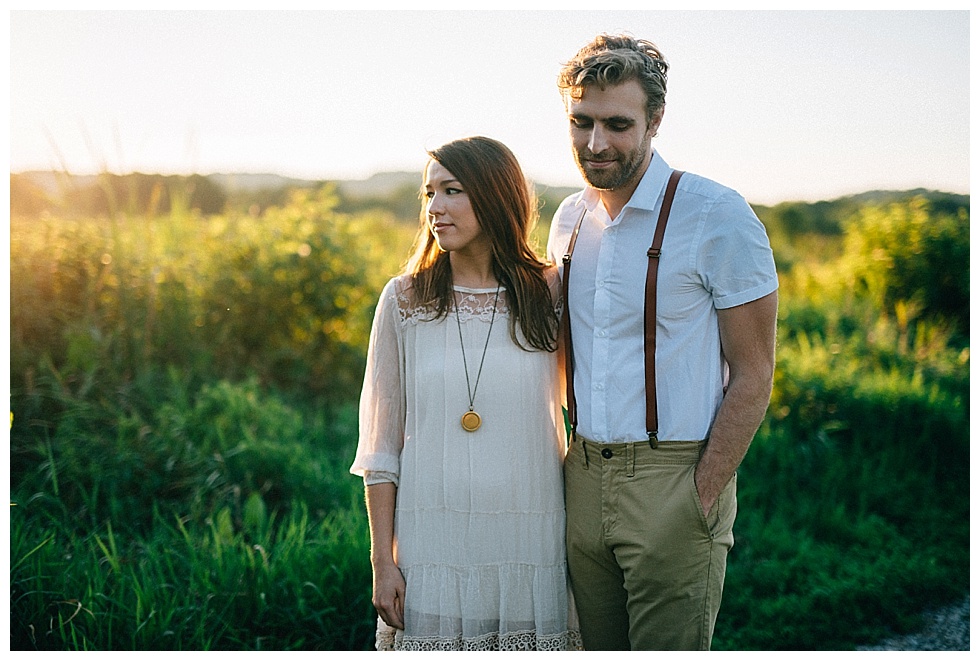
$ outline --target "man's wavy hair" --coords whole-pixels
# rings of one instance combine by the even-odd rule
[[[669,65],[660,51],[653,43],[626,35],[601,34],[577,52],[575,56],[562,67],[558,79],[558,87],[564,98],[579,100],[586,86],[596,85],[602,88],[613,86],[632,80],[637,80],[645,91],[647,102],[647,121],[651,121],[665,106],[667,72]]]

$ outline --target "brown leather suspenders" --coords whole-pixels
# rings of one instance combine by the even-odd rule
[[[573,357],[569,307],[569,278],[571,259],[583,219],[588,209],[584,208],[572,231],[566,251],[563,257],[564,270],[562,279],[563,303],[561,322],[561,329],[564,348],[564,354],[566,389],[566,406],[572,438],[574,438],[577,422],[576,406],[574,392],[573,363]]]
[[[656,448],[658,443],[658,420],[655,370],[656,348],[656,291],[659,262],[665,229],[678,181],[684,172],[675,170],[671,173],[665,193],[651,247],[647,251],[648,265],[645,289],[644,328],[645,378],[646,394],[646,422],[649,442],[652,448]],[[570,303],[568,293],[571,258],[586,211],[584,209],[571,234],[566,252],[563,257],[564,272],[562,279],[564,302],[561,324],[564,343],[567,410],[573,438],[577,425],[577,418],[574,391],[572,343],[569,311]]]
[[[651,447],[657,448],[659,424],[656,391],[656,369],[655,369],[657,309],[657,280],[659,261],[665,230],[677,184],[682,172],[674,170],[671,174],[664,196],[652,245],[647,253],[649,257],[645,291],[644,330],[645,375],[647,406],[647,426],[648,436]]]

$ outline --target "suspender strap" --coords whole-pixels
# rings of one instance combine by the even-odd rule
[[[649,257],[645,291],[644,326],[645,379],[647,403],[646,410],[646,422],[649,442],[652,448],[657,447],[659,426],[656,387],[656,336],[657,314],[657,281],[659,261],[665,230],[677,184],[682,172],[674,170],[671,174],[665,193],[652,244],[647,253]]]
[[[655,369],[656,327],[656,288],[659,259],[667,221],[681,171],[672,171],[665,193],[652,244],[647,253],[649,257],[645,292],[644,327],[645,378],[647,405],[647,427],[650,446],[656,448],[658,441],[658,423]],[[573,356],[570,322],[569,279],[572,255],[586,211],[584,209],[574,227],[563,260],[564,270],[562,280],[564,302],[561,322],[562,336],[564,343],[567,410],[573,438],[577,425],[577,416],[574,393]]]
[[[573,364],[573,357],[569,310],[569,276],[572,256],[580,229],[587,210],[584,208],[573,229],[566,252],[563,257],[564,272],[562,280],[563,296],[563,308],[561,322],[561,328],[565,354],[564,359],[565,367],[567,412],[573,437],[577,424],[577,417],[574,393]]]

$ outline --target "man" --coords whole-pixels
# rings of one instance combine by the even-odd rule
[[[663,118],[668,64],[653,44],[626,36],[601,35],[585,47],[560,71],[559,84],[567,111],[572,150],[588,187],[566,199],[556,213],[549,238],[549,256],[561,265],[575,233],[577,238],[562,270],[566,285],[570,352],[569,413],[575,430],[565,462],[568,564],[586,649],[709,649],[720,602],[735,513],[735,472],[763,418],[772,391],[778,280],[765,230],[744,199],[733,190],[687,172],[679,180],[666,224],[655,285],[656,323],[653,339],[644,336],[648,255],[671,170],[651,145]],[[655,357],[653,385],[647,386],[647,348]],[[656,412],[652,430],[647,415]]]

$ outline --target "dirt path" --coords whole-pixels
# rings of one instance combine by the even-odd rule
[[[970,609],[969,594],[961,602],[944,608],[929,612],[924,615],[925,624],[922,630],[917,633],[888,639],[874,646],[856,648],[860,650],[917,651],[933,651],[970,650]]]

